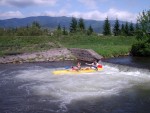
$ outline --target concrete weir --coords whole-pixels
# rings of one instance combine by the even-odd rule
[[[103,59],[103,57],[91,49],[82,49],[76,48],[73,48],[69,49],[74,56],[79,60],[85,61],[89,61],[90,62],[96,59],[96,60],[100,60],[102,57]]]

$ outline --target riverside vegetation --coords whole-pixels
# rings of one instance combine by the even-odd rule
[[[149,57],[150,55],[150,8],[148,11],[144,11],[138,16],[138,20],[137,21],[139,22],[139,26],[140,25],[138,30],[137,33],[136,37],[138,41],[137,43],[132,45],[131,53],[135,56],[145,56]]]
[[[6,29],[0,28],[0,56],[11,55],[41,51],[46,50],[48,50],[52,48],[60,48],[64,47],[69,48],[81,48],[92,49],[104,57],[110,57],[122,55],[127,55],[131,52],[134,55],[139,56],[150,56],[150,42],[148,30],[149,30],[149,19],[147,23],[145,23],[145,16],[149,17],[150,13],[149,11],[142,14],[139,19],[139,23],[137,23],[135,27],[132,22],[130,23],[126,22],[125,24],[119,25],[119,22],[117,18],[112,31],[111,31],[109,22],[108,17],[107,17],[104,23],[103,30],[103,35],[101,34],[97,34],[93,32],[92,26],[86,27],[88,26],[85,27],[83,18],[77,19],[73,17],[72,16],[72,20],[70,24],[70,29],[66,31],[65,25],[62,29],[60,23],[57,28],[57,29],[53,31],[49,31],[48,29],[43,29],[38,22],[33,22],[31,26],[22,27],[18,28],[12,28]],[[142,28],[143,22],[145,26],[147,26],[146,30]]]
[[[98,36],[95,34],[88,36],[85,34],[79,33],[75,33],[77,34],[66,35],[54,36],[56,35],[50,36],[1,36],[0,39],[0,56],[11,55],[19,54],[24,53],[41,51],[50,49],[55,48],[67,47],[68,48],[85,48],[92,49],[98,53],[99,54],[105,57],[110,57],[115,56],[124,55],[128,54],[131,48],[132,44],[136,42],[136,41],[135,37],[131,37],[117,36],[118,37],[110,36]]]

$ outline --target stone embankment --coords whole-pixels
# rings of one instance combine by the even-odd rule
[[[32,62],[37,62],[50,61],[54,61],[71,60],[75,60],[90,61],[94,61],[92,60],[97,59],[99,60],[103,57],[101,56],[92,50],[90,49],[84,49],[74,48],[70,49],[64,48],[55,48],[57,49],[53,49],[46,51],[41,52],[27,53],[16,55],[12,55],[8,56],[0,57],[0,63],[4,63],[2,64],[9,63],[15,63]]]

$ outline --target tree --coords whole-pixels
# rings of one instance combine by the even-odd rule
[[[39,23],[35,21],[30,25],[29,25],[22,27],[14,28],[0,29],[0,34],[0,35],[13,36],[38,36],[42,35],[47,34],[47,31],[45,29],[41,29],[41,27]],[[3,33],[1,33],[2,29],[3,31]]]
[[[120,27],[118,19],[116,19],[113,30],[114,35],[117,36],[120,34],[120,30],[119,27]]]
[[[147,37],[150,41],[150,35],[149,37],[150,29],[150,8],[148,11],[144,11],[140,14],[139,15],[137,20],[139,24],[140,28],[140,29],[143,33],[142,41],[143,40],[147,40]]]
[[[143,11],[142,14],[140,14],[138,18],[138,22],[139,22],[144,33],[145,30],[145,32],[150,30],[150,10],[148,11]]]
[[[58,38],[61,34],[62,36],[62,29],[60,24],[58,24],[57,28],[54,33]]]
[[[134,27],[132,21],[129,26],[129,35],[132,36],[134,35]]]
[[[65,26],[63,28],[63,35],[67,35],[67,32]]]
[[[110,24],[108,18],[108,16],[105,20],[103,27],[103,34],[106,35],[111,35]]]
[[[61,31],[61,27],[60,24],[58,24],[57,29],[57,31]]]
[[[125,30],[125,35],[128,36],[129,34],[129,29],[128,22],[126,22],[124,32]]]
[[[77,28],[77,19],[74,17],[73,16],[70,24],[70,31],[71,33],[76,32]]]
[[[84,30],[85,28],[84,20],[81,18],[80,17],[78,24],[80,30]]]
[[[138,22],[137,21],[135,28],[136,39],[138,40],[142,40],[143,38],[143,33],[141,29],[140,31],[140,27]]]
[[[139,24],[139,29],[137,33],[137,37],[138,41],[137,43],[132,45],[131,52],[132,55],[135,56],[142,56],[146,57],[145,56],[149,57],[150,55],[150,10],[146,11],[144,11],[140,14],[139,15],[137,20]]]
[[[37,36],[42,35],[42,30],[40,29],[41,27],[39,23],[35,21],[34,21],[31,26],[31,27],[28,28],[29,32],[29,35],[33,36]],[[25,32],[25,30],[27,29],[23,28]]]
[[[123,23],[121,26],[121,35],[125,35],[125,27]]]
[[[93,29],[91,25],[90,25],[87,31],[87,35],[91,35],[93,33]]]
[[[40,24],[38,22],[34,21],[32,24],[32,27],[35,27],[39,29],[41,28]]]
[[[135,30],[136,32],[140,30],[139,23],[136,23],[135,28]]]

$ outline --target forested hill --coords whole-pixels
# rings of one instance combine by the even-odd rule
[[[28,25],[32,25],[30,24],[35,21],[39,23],[42,26],[40,27],[46,28],[53,29],[57,28],[58,24],[60,24],[62,28],[63,27],[67,27],[65,28],[69,29],[70,23],[72,18],[70,17],[64,17],[66,16],[58,17],[42,16],[36,16],[38,17],[33,17],[21,18],[17,18],[2,20],[0,20],[0,28],[9,28],[24,27]],[[103,29],[103,27],[104,21],[88,20],[84,20],[84,21],[86,28],[90,26],[91,25],[94,31],[98,33],[99,32],[101,33]],[[114,20],[110,20],[111,26],[113,26],[115,22]],[[119,21],[121,25],[123,22],[123,24],[126,22]]]

